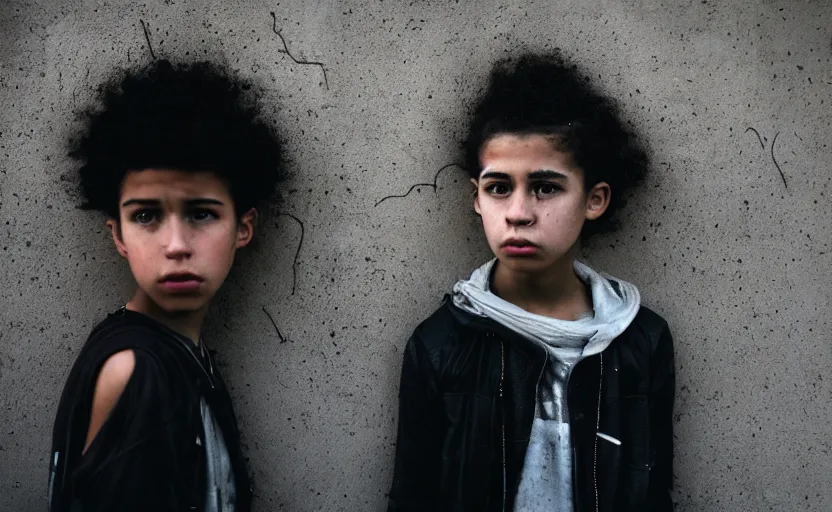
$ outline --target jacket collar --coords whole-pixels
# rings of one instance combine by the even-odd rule
[[[454,304],[450,294],[446,294],[444,298],[444,305],[449,311],[455,320],[464,327],[479,331],[484,334],[489,333],[494,333],[510,343],[516,348],[525,356],[533,360],[542,360],[546,358],[545,350],[529,340],[514,331],[490,318],[478,316],[470,313],[458,307]]]

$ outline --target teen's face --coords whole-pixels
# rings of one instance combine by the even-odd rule
[[[256,212],[253,208],[238,220],[235,213],[233,201],[225,182],[211,172],[187,172],[158,169],[148,169],[127,173],[123,182],[119,202],[120,217],[118,222],[112,220],[108,222],[119,253],[127,259],[140,291],[166,313],[184,313],[198,311],[206,307],[227,277],[237,249],[248,244],[252,237]]]
[[[519,272],[541,272],[560,262],[576,245],[585,221],[596,219],[602,215],[609,203],[610,187],[605,183],[598,183],[587,193],[584,183],[582,170],[575,166],[570,155],[558,150],[552,138],[541,135],[523,135],[502,134],[489,139],[480,150],[480,162],[483,170],[474,182],[476,186],[475,209],[481,216],[486,237],[490,247],[502,265]]]

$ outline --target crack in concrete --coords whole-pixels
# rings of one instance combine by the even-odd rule
[[[297,278],[296,268],[303,243],[305,235],[305,227],[303,222],[299,218],[294,215],[287,213],[278,213],[278,216],[284,216],[288,217],[292,219],[300,226],[301,232],[300,240],[294,256],[292,268],[293,272],[293,283],[291,295],[294,295],[296,290]]]
[[[284,337],[279,329],[276,324],[271,314],[266,310],[265,306],[262,306],[262,311],[266,314],[274,328],[276,332],[281,344],[288,342],[288,338]]]
[[[279,37],[285,49],[279,51],[288,55],[296,64],[303,65],[310,65],[319,66],[322,71],[326,89],[329,90],[326,69],[322,62],[299,60],[293,56],[289,50],[287,43],[281,32],[277,30],[276,23],[276,15],[274,11],[270,12],[270,14],[273,19],[272,31]]]
[[[779,174],[784,185],[784,189],[788,189],[787,181],[785,175],[776,158],[774,152],[775,145],[780,132],[777,132],[772,140],[772,144],[770,150],[771,158]],[[746,133],[750,131],[756,134],[761,145],[761,148],[765,149],[764,139],[756,129],[752,127],[748,127],[745,131]],[[795,131],[795,135],[799,138],[801,138],[798,136]]]
[[[394,198],[402,198],[406,197],[416,189],[419,187],[431,187],[436,193],[437,189],[437,182],[438,178],[443,171],[451,167],[457,167],[464,170],[465,168],[461,165],[457,163],[450,163],[439,169],[434,176],[433,183],[419,183],[412,185],[408,191],[404,194],[394,195],[389,195],[377,201],[373,207],[376,207],[386,200]]]
[[[147,42],[149,51],[153,60],[156,60],[156,56],[153,50],[153,48],[150,39],[147,27],[143,19],[139,19],[142,26],[145,38]]]
[[[783,182],[785,188],[788,189],[787,182],[784,174],[774,155],[774,150],[776,142],[779,132],[774,136],[771,147],[771,157],[780,175]]]

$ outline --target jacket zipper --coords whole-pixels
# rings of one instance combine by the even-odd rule
[[[595,495],[595,511],[599,512],[599,497],[597,479],[597,465],[598,435],[594,436],[593,471],[593,484]],[[596,433],[600,432],[600,417],[603,377],[603,352],[599,354],[600,367],[599,378],[599,388],[596,415]],[[568,399],[569,381],[577,364],[570,370],[567,380],[566,386],[567,392],[567,401]],[[573,439],[573,471],[576,466],[578,460],[574,456],[575,451],[574,438]],[[576,486],[576,481],[573,481],[573,493],[577,494],[578,490]],[[570,413],[570,425],[571,423],[571,412]]]
[[[598,444],[598,437],[597,434],[594,438],[593,478],[595,496],[596,512],[599,512],[599,498],[597,478],[597,466]],[[596,419],[596,433],[600,431],[600,418],[601,402],[603,379],[603,352],[599,354],[600,358],[599,392],[598,395]]]
[[[505,512],[507,488],[506,465],[505,417],[505,411],[503,397],[503,390],[505,363],[504,354],[504,343],[502,339],[500,340],[501,356],[501,371],[498,391],[501,404],[502,416],[501,420],[502,462],[503,489],[502,498],[502,511]],[[597,477],[597,462],[598,436],[594,436],[594,443],[593,468],[593,482],[595,494],[595,508],[596,512],[600,511]],[[599,358],[600,362],[599,387],[596,416],[596,432],[600,432],[600,417],[603,377],[603,353],[599,353]],[[545,356],[544,363],[537,381],[536,392],[536,403],[539,403],[538,399],[539,385],[548,362],[548,351],[543,350]],[[495,336],[490,331],[489,336]],[[567,380],[566,390],[569,389]]]
[[[505,452],[505,421],[503,418],[503,512],[505,512],[505,500],[507,491],[506,486],[506,465],[505,461],[506,457]],[[544,363],[542,367],[536,383],[535,398],[535,409],[539,401],[539,393],[540,383],[546,368],[548,361],[548,351],[542,349],[544,356]],[[503,342],[501,339],[501,370],[500,395],[502,398],[502,386],[504,365],[502,360],[503,356]],[[534,422],[534,417],[536,413],[533,413],[532,422]]]
[[[502,495],[502,504],[501,511],[505,512],[506,508],[507,480],[506,458],[505,419],[505,409],[503,395],[504,371],[505,367],[504,348],[504,343],[502,339],[500,339],[501,359],[501,369],[499,387],[498,391],[500,400],[501,410],[501,430],[502,452],[502,486],[503,490]]]

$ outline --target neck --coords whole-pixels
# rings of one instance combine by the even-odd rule
[[[497,261],[490,290],[497,296],[531,313],[563,320],[576,320],[593,311],[591,297],[587,287],[574,271],[574,263],[577,251],[572,250],[554,264],[538,272],[521,272]]]
[[[140,288],[126,305],[126,309],[144,314],[162,324],[181,335],[186,337],[191,340],[194,344],[198,345],[201,335],[201,330],[202,324],[207,314],[207,306],[196,311],[171,313],[161,308],[148,296]]]

